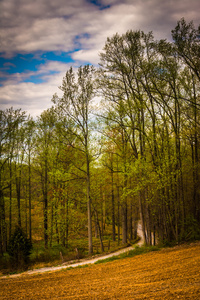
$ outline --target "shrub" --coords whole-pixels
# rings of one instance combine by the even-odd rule
[[[23,231],[21,227],[16,227],[16,228],[14,232],[9,241],[8,248],[8,254],[10,255],[12,267],[16,269],[23,269],[27,267],[29,262],[29,257],[32,249],[32,245],[30,240],[28,239],[26,235]]]

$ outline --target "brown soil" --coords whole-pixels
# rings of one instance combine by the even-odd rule
[[[164,249],[158,252],[154,252],[103,264],[95,265],[91,265],[85,268],[79,268],[35,275],[21,275],[21,277],[0,279],[0,299],[41,299],[136,299],[200,299],[200,242],[189,245],[180,246],[170,249]]]

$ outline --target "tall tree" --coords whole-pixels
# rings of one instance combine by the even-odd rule
[[[21,125],[24,120],[25,112],[21,112],[21,110],[15,110],[11,108],[4,111],[0,110],[0,254],[6,251],[7,239],[7,228],[5,216],[5,204],[4,195],[6,190],[11,187],[11,183],[13,179],[12,176],[12,172],[9,171],[9,177],[7,176],[8,166],[12,169],[12,163],[11,165],[12,160],[15,156],[15,152],[14,152],[16,144],[16,133],[18,129]],[[11,227],[12,221],[11,217],[12,195],[10,195],[9,222],[10,223],[9,228],[10,233],[11,231]]]
[[[186,23],[185,19],[183,18],[177,22],[177,26],[172,31],[172,37],[174,41],[178,55],[182,58],[185,64],[189,66],[189,67],[194,73],[197,77],[200,82],[200,59],[199,55],[200,51],[200,26],[196,29],[193,22]]]
[[[32,174],[31,169],[31,157],[33,156],[34,144],[34,139],[35,123],[32,117],[29,116],[26,122],[25,127],[25,147],[27,159],[28,167],[28,193],[29,219],[29,238],[31,242],[32,240],[32,230],[31,211],[31,201],[32,197],[31,184],[31,178]]]
[[[137,160],[139,156],[145,158],[145,150],[146,146],[145,117],[146,110],[145,103],[146,98],[143,92],[143,88],[141,84],[141,79],[142,75],[141,68],[141,63],[144,59],[146,52],[145,44],[147,39],[153,39],[151,32],[147,35],[140,31],[135,32],[129,31],[121,36],[117,34],[110,38],[108,38],[104,48],[100,56],[101,60],[101,76],[100,87],[107,102],[113,103],[112,108],[113,112],[110,115],[110,119],[116,122],[121,128],[123,148],[124,166],[124,187],[126,190],[127,180],[127,166],[126,155],[127,143],[129,144],[132,150],[132,154]],[[145,236],[144,206],[145,204],[145,192],[141,190],[140,192],[139,203],[143,231]],[[124,220],[128,219],[126,218],[127,212],[126,203],[124,203]],[[124,242],[126,239],[126,228],[124,231]],[[128,223],[125,221],[122,224]]]
[[[198,136],[199,124],[199,116],[198,118],[200,107],[198,92],[197,92],[200,81],[200,25],[196,29],[192,21],[187,23],[183,17],[177,23],[176,27],[172,31],[172,37],[174,41],[176,51],[183,62],[188,68],[183,78],[185,78],[187,83],[191,82],[189,90],[185,85],[187,91],[186,95],[188,95],[188,91],[194,91],[192,94],[189,92],[189,97],[184,97],[184,101],[186,100],[193,112],[192,117],[193,128],[192,149],[193,175],[194,189],[193,193],[194,201],[195,216],[200,222],[200,192],[198,188],[199,182],[199,176],[200,176],[198,171],[199,167],[199,140]],[[191,73],[192,79],[188,81],[188,74]]]
[[[78,68],[77,75],[77,79],[75,73],[71,67],[67,72],[63,80],[62,86],[60,87],[63,92],[63,97],[59,99],[56,95],[53,99],[54,104],[56,104],[57,108],[63,116],[67,121],[67,129],[68,133],[67,140],[70,146],[74,147],[84,155],[85,159],[85,163],[81,170],[85,175],[87,194],[87,201],[88,223],[88,245],[90,255],[93,251],[92,236],[92,224],[91,187],[90,188],[91,182],[90,165],[92,160],[91,143],[91,107],[92,101],[94,97],[94,67],[87,65]]]
[[[43,214],[44,234],[45,248],[49,247],[48,246],[48,205],[49,179],[49,171],[52,165],[51,154],[53,146],[54,135],[55,121],[55,117],[52,109],[48,109],[42,113],[38,119],[37,123],[36,144],[36,151],[37,155],[36,160],[41,179],[42,192],[43,196]]]

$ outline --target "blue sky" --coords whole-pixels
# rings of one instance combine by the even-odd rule
[[[0,79],[0,85],[2,86],[5,80],[11,78],[12,75],[13,79],[16,73],[24,74],[24,77],[21,78],[21,82],[32,82],[38,84],[44,82],[43,76],[46,74],[54,75],[53,74],[59,73],[59,71],[49,70],[44,71],[39,74],[37,73],[41,66],[47,64],[49,61],[54,62],[61,62],[67,64],[72,63],[75,61],[71,58],[70,53],[48,51],[50,52],[36,52],[30,53],[24,53],[22,54],[18,53],[14,53],[12,57],[8,58],[4,57],[0,57],[0,64],[2,67],[3,75]]]
[[[121,34],[130,29],[135,30],[141,29],[146,32],[153,31],[155,38],[165,38],[170,39],[170,32],[182,16],[188,21],[193,20],[195,25],[199,25],[200,0],[194,0],[120,0],[23,0],[0,0],[1,17],[0,36],[0,108],[4,109],[13,106],[14,109],[20,108],[33,116],[39,116],[42,111],[52,106],[51,99],[54,93],[61,93],[58,88],[67,69],[71,66],[75,68],[87,63],[98,66],[99,56],[107,39],[117,32]]]

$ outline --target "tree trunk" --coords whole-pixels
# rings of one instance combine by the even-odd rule
[[[6,252],[7,248],[7,235],[6,228],[5,211],[5,206],[4,197],[2,189],[0,189],[0,229],[0,253],[2,254]]]
[[[21,227],[21,198],[20,200],[21,196],[20,194],[21,192],[21,180],[20,176],[17,176],[16,179],[16,186],[17,200],[18,216],[18,226]]]
[[[125,201],[122,205],[122,243],[125,244],[127,243],[127,202]]]
[[[29,184],[28,182],[29,186],[29,238],[31,242],[32,240],[32,229],[31,214],[31,169],[30,154],[30,150],[29,152]]]
[[[118,228],[118,246],[120,243],[120,200],[119,191],[119,187],[117,187],[117,191],[118,195],[117,194],[118,199],[118,203],[117,201],[118,207],[117,206],[118,211],[116,212],[118,212],[117,216],[118,216],[117,224]]]
[[[102,252],[104,252],[104,247],[102,237],[101,231],[101,227],[98,219],[98,214],[96,210],[95,209],[96,222],[99,233],[99,237],[101,249]]]
[[[116,238],[115,237],[116,233],[115,232],[115,208],[114,193],[114,189],[113,174],[113,167],[111,170],[111,182],[112,188],[111,186],[112,191],[111,189],[112,205],[112,238],[114,242]]]
[[[10,161],[9,165],[10,171],[10,182],[9,195],[10,199],[9,208],[9,239],[11,238],[12,228],[12,185],[11,181],[12,177],[12,169],[11,158]]]
[[[45,157],[45,168],[44,173],[45,171],[44,178],[44,237],[45,247],[47,250],[48,246],[48,186],[47,188],[48,184],[48,180],[47,165],[47,160]]]
[[[90,177],[89,162],[89,158],[87,157],[87,188],[87,203],[88,219],[88,246],[89,254],[92,254],[93,252],[92,235],[92,219],[91,214],[92,216],[91,209],[91,205],[90,188]]]
[[[68,245],[68,241],[69,227],[69,218],[68,220],[69,216],[69,212],[68,197],[68,192],[67,195],[67,199],[65,204],[66,206],[66,219],[65,234],[65,247],[69,246]]]
[[[54,205],[52,200],[51,207],[51,223],[50,227],[51,225],[50,230],[50,247],[52,247],[53,235],[53,229],[54,215]]]

